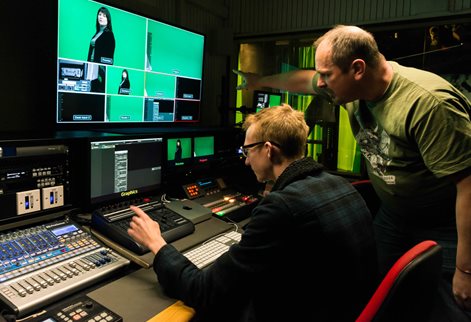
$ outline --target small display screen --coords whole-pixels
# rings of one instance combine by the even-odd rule
[[[188,164],[191,160],[192,156],[192,140],[190,137],[182,138],[169,138],[167,141],[167,160],[169,164],[176,166],[180,166]]]
[[[72,225],[65,225],[67,226],[62,226],[54,229],[51,231],[55,234],[54,235],[58,236],[70,233],[78,230],[78,228],[76,226]]]
[[[194,156],[197,157],[211,156],[214,155],[214,136],[207,136],[203,137],[195,137],[194,140]]]
[[[281,105],[281,93],[276,93],[261,91],[254,91],[254,108],[256,109],[256,113],[262,109],[274,106],[278,106]]]

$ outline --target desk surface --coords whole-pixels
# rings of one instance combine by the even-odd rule
[[[142,268],[134,272],[108,284],[89,293],[87,295],[106,307],[123,317],[123,321],[143,322],[148,320],[169,306],[176,302],[176,300],[168,297],[163,293],[162,289],[158,283],[154,270]],[[194,233],[172,243],[180,251],[190,248],[201,243],[207,239],[221,233],[234,228],[234,226],[216,218],[212,218],[196,225]]]

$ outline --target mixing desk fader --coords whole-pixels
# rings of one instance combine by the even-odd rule
[[[79,225],[66,218],[42,225],[4,233],[0,234],[0,305],[20,317],[30,313],[63,297],[99,281],[118,269],[129,264],[129,261],[113,251],[100,245],[89,233],[84,231]]]

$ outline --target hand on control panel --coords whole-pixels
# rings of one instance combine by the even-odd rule
[[[128,231],[128,234],[138,243],[146,247],[155,255],[166,243],[164,239],[161,234],[159,223],[150,218],[143,210],[135,206],[131,206],[130,209],[135,212],[136,215],[132,217]]]

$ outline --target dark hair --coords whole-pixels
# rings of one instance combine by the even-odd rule
[[[111,16],[109,11],[106,7],[102,7],[97,11],[96,28],[96,32],[100,31],[100,25],[98,21],[98,16],[100,12],[104,13],[106,15],[108,22],[107,26],[106,28],[110,31],[112,31],[112,27]]]
[[[332,57],[332,62],[342,70],[342,72],[347,72],[353,60],[358,59],[364,60],[367,66],[375,68],[378,64],[382,55],[379,51],[377,44],[372,34],[356,26],[337,25],[315,41],[314,46],[318,47],[321,42],[326,42],[331,45]]]
[[[122,72],[126,73],[126,78],[129,78],[129,74],[127,70],[128,69],[123,69]]]
[[[126,73],[126,77],[125,79],[122,75],[121,85],[120,83],[120,88],[125,88],[129,89],[130,87],[130,83],[129,74],[127,70],[128,69],[123,69],[122,72]]]

